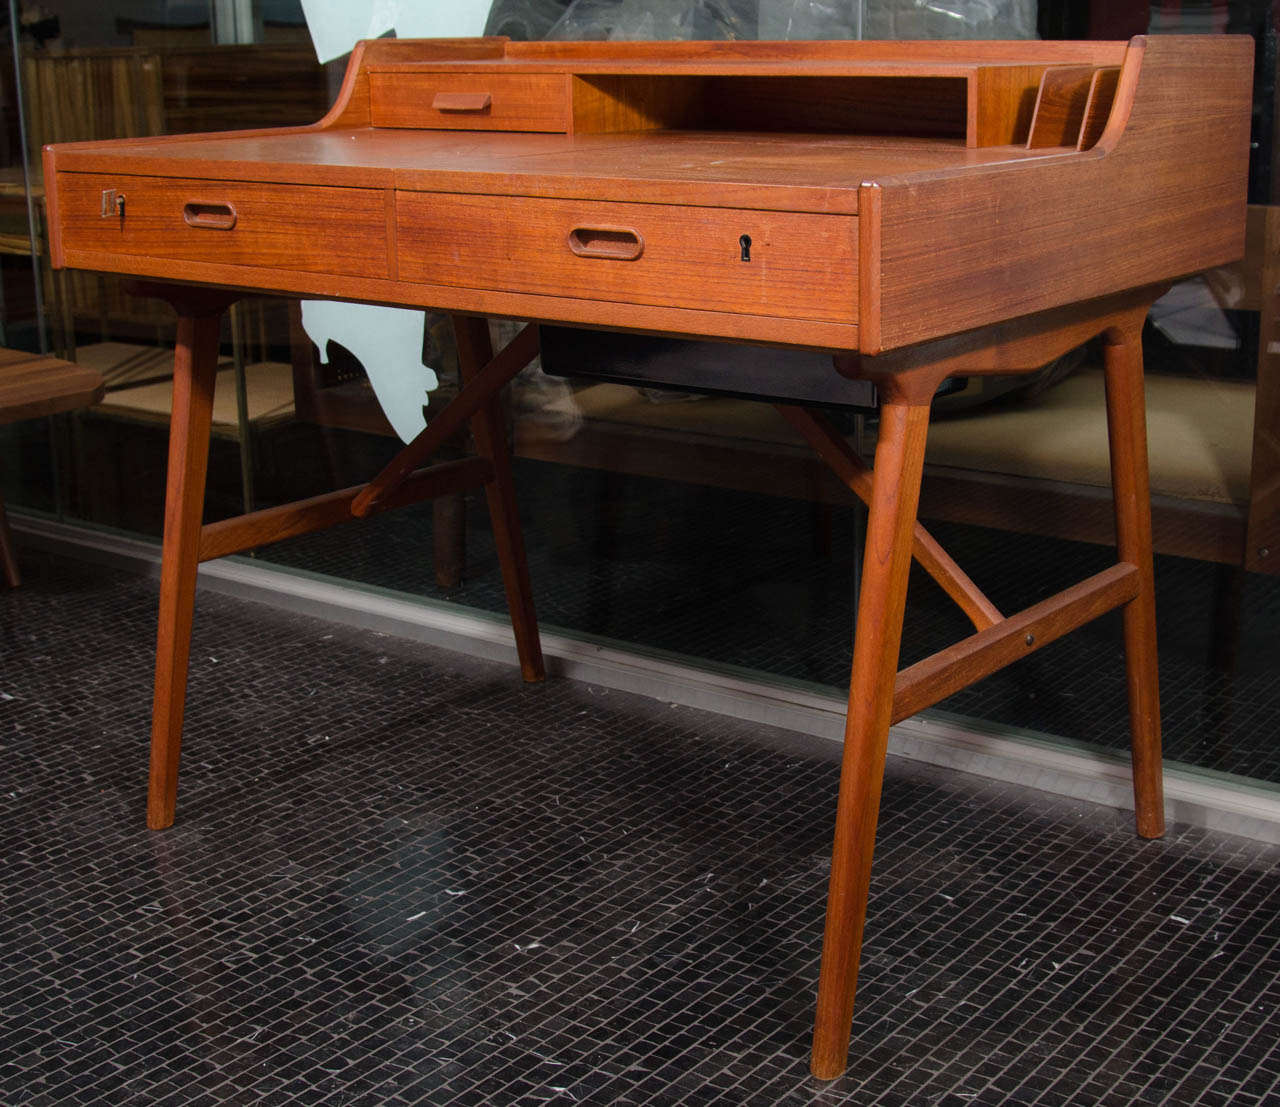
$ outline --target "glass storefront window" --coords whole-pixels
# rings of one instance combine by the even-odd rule
[[[1267,741],[1280,716],[1280,582],[1275,305],[1280,247],[1270,168],[1276,49],[1270,6],[1112,5],[888,1],[809,10],[804,25],[780,24],[777,6],[495,0],[487,30],[522,37],[660,35],[976,37],[1242,29],[1256,35],[1259,92],[1247,257],[1239,264],[1178,284],[1153,312],[1146,339],[1166,753],[1171,760],[1280,785],[1280,762]],[[679,394],[532,371],[515,381],[506,404],[535,592],[543,625],[777,681],[841,690],[848,682],[861,512],[770,407],[735,397]],[[32,152],[44,141],[312,122],[327,110],[343,67],[317,63],[296,4],[163,5],[164,17],[144,18],[120,5],[46,5],[58,27],[25,28],[18,41]],[[963,381],[937,403],[921,517],[1003,610],[1016,610],[1111,562],[1108,468],[1098,350],[1090,346],[998,394]],[[172,333],[168,309],[129,297],[118,282],[87,273],[32,276],[30,252],[5,260],[5,341],[34,328],[20,274],[45,290],[44,333],[51,345],[107,374],[107,401],[75,419],[64,465],[54,465],[56,437],[43,422],[0,431],[0,471],[9,503],[154,537],[160,532]],[[353,484],[372,476],[397,450],[356,348],[336,340],[316,349],[294,303],[252,298],[238,307],[224,337],[206,517],[212,519]],[[483,499],[429,504],[260,550],[260,562],[491,612],[505,610]],[[1100,622],[940,705],[940,711],[1010,729],[1123,751],[1128,740],[1118,619]],[[923,574],[910,589],[904,664],[964,635],[967,623]],[[433,406],[458,386],[448,318],[427,315],[422,353],[442,383]],[[874,440],[874,418],[845,412],[842,428],[866,456]],[[20,166],[21,143],[9,122],[10,166]],[[55,470],[67,494],[54,497]]]

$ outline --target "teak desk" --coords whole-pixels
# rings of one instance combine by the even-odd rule
[[[1111,609],[1123,608],[1138,833],[1157,837],[1164,830],[1140,330],[1149,306],[1171,279],[1242,255],[1251,88],[1251,43],[1248,39],[1156,37],[1125,42],[856,43],[513,43],[502,40],[371,41],[356,48],[336,107],[313,127],[50,146],[44,155],[54,264],[145,277],[180,312],[167,488],[148,821],[156,829],[172,823],[197,563],[443,492],[485,487],[525,680],[542,679],[543,666],[500,412],[498,391],[538,350],[534,325],[494,356],[485,315],[828,352],[834,360],[820,389],[780,367],[752,380],[870,507],[816,1019],[813,1073],[828,1079],[844,1070],[889,726]],[[219,313],[244,290],[431,307],[454,312],[465,385],[451,405],[370,484],[201,527]],[[1103,337],[1119,563],[1012,617],[998,611],[915,520],[931,397],[946,376],[1026,371],[1097,335]],[[970,638],[897,672],[908,571],[913,556],[956,598],[976,628]],[[864,392],[869,379],[880,396],[879,436],[872,474],[810,403]],[[477,456],[421,469],[438,446],[469,423]]]

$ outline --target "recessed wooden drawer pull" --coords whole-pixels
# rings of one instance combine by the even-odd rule
[[[486,92],[469,93],[465,92],[437,92],[433,98],[432,106],[435,110],[443,112],[474,113],[487,111],[490,107],[492,102],[491,94]]]
[[[570,249],[579,257],[615,260],[636,260],[642,255],[644,248],[644,239],[637,231],[627,228],[602,226],[598,227],[578,227],[569,232],[568,241]]]
[[[229,203],[211,203],[189,202],[183,207],[183,220],[191,227],[201,229],[230,230],[235,227],[237,220],[236,209]]]

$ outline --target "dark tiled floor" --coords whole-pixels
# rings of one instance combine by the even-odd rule
[[[850,1073],[825,1088],[805,1075],[836,771],[830,752],[736,722],[562,681],[526,688],[511,670],[210,596],[199,599],[179,824],[160,835],[142,829],[154,590],[150,583],[56,563],[34,566],[23,590],[0,594],[0,972],[0,1104],[25,1104],[1061,1104],[1264,1104],[1280,1099],[1280,877],[1275,849],[1183,827],[1156,844],[1136,841],[1124,814],[894,764],[887,783]]]

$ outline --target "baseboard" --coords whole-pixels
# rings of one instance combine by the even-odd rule
[[[837,692],[798,685],[725,666],[696,666],[675,655],[557,632],[543,632],[541,641],[551,674],[618,689],[788,730],[828,755],[843,736],[845,697]],[[200,566],[199,588],[321,618],[338,624],[367,628],[516,666],[510,627],[505,617],[348,583],[246,557],[229,557]],[[894,726],[889,737],[891,755],[1121,809],[1133,808],[1128,760],[1103,750],[931,711]],[[1172,763],[1165,767],[1166,811],[1171,820],[1280,844],[1280,789],[1239,777]],[[25,545],[159,577],[158,543],[12,511],[11,523]]]

